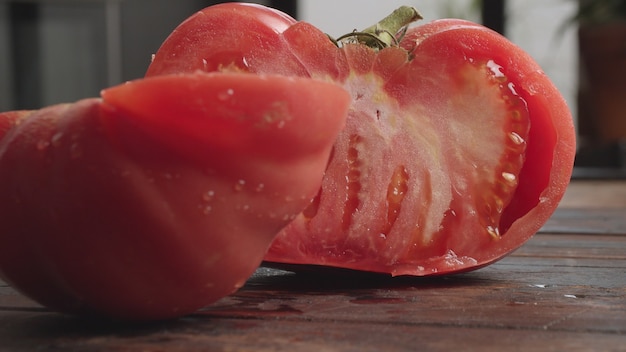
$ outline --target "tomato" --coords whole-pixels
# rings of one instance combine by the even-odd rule
[[[18,124],[22,119],[30,114],[30,111],[15,111],[7,112],[3,113],[3,117],[0,120],[0,140],[4,135],[4,134]]]
[[[279,76],[220,73],[169,75],[139,80],[104,90],[101,97],[49,107],[37,111],[0,114],[0,257],[0,277],[39,303],[64,312],[101,315],[118,319],[143,320],[171,318],[190,313],[238,289],[259,265],[274,235],[309,204],[318,190],[336,134],[343,127],[350,96],[336,84]]]
[[[314,202],[280,233],[265,258],[267,262],[328,266],[401,275],[436,275],[475,269],[496,261],[520,246],[542,226],[554,211],[569,182],[575,151],[575,135],[571,115],[562,97],[535,61],[521,49],[497,33],[471,22],[447,19],[393,31],[397,36],[381,44],[371,45],[364,39],[372,36],[355,33],[336,44],[312,24],[293,21],[285,15],[258,6],[230,3],[205,8],[182,23],[164,42],[147,71],[147,76],[198,70],[300,76],[336,82],[351,93],[352,101],[346,126],[338,137],[320,190]]]

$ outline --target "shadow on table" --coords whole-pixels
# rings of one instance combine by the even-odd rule
[[[152,347],[179,343],[191,334],[200,334],[207,338],[238,329],[247,324],[253,326],[266,319],[272,321],[277,318],[301,317],[308,314],[306,307],[337,307],[342,306],[367,308],[366,304],[400,304],[418,298],[425,290],[438,292],[475,287],[486,287],[498,281],[488,274],[478,272],[438,277],[391,277],[387,275],[316,267],[301,268],[298,273],[261,266],[239,291],[191,315],[174,320],[146,323],[128,323],[103,319],[78,317],[55,313],[44,308],[7,311],[0,321],[0,340],[8,351],[29,351],[34,349],[101,351],[103,346],[114,348],[132,342],[135,347],[144,345]]]
[[[474,272],[449,275],[417,277],[411,276],[401,276],[393,277],[387,274],[374,273],[340,268],[310,265],[292,265],[286,264],[264,263],[247,282],[242,290],[271,290],[295,292],[317,291],[322,292],[326,291],[335,292],[343,290],[368,289],[381,289],[422,288],[443,288],[479,284],[484,285],[489,279],[483,275]]]

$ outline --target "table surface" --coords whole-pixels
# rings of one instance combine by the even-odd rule
[[[442,278],[391,278],[376,276],[357,276],[298,274],[266,268],[260,268],[242,289],[195,314],[178,320],[141,325],[126,325],[87,320],[54,313],[22,296],[0,281],[0,351],[317,351],[378,351],[451,350],[512,351],[626,351],[626,181],[584,181],[572,182],[557,212],[538,234],[511,255],[492,265],[473,272]]]

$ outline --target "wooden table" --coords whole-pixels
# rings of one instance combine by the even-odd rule
[[[51,312],[30,301],[0,282],[0,351],[330,351],[423,351],[427,350],[536,351],[626,351],[626,181],[574,181],[556,214],[537,235],[516,252],[497,263],[474,272],[443,278],[398,278],[306,275],[261,268],[239,292],[191,316],[175,321],[133,326],[84,320]]]

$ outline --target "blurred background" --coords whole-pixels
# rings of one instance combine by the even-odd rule
[[[102,88],[143,76],[153,54],[171,31],[183,20],[195,12],[218,1],[194,0],[0,0],[0,111],[16,109],[31,109],[98,95]],[[615,127],[597,127],[598,111],[592,98],[585,96],[590,80],[580,53],[578,29],[589,23],[581,9],[616,14],[616,9],[586,9],[601,3],[616,7],[625,7],[626,1],[620,0],[346,0],[267,0],[255,2],[278,8],[301,20],[310,22],[334,36],[371,25],[400,5],[412,5],[419,9],[426,21],[444,17],[464,18],[482,23],[500,32],[527,51],[535,58],[565,97],[574,116],[581,139],[580,147],[590,156],[579,161],[601,166],[625,166],[622,147],[626,132],[616,132]],[[623,70],[626,57],[626,30],[620,46],[624,54],[612,72]],[[618,118],[626,131],[626,114],[617,111]],[[598,155],[604,158],[614,149],[618,152],[611,160],[599,160]],[[590,42],[603,42],[604,34],[593,38]],[[616,99],[626,101],[622,88]]]

